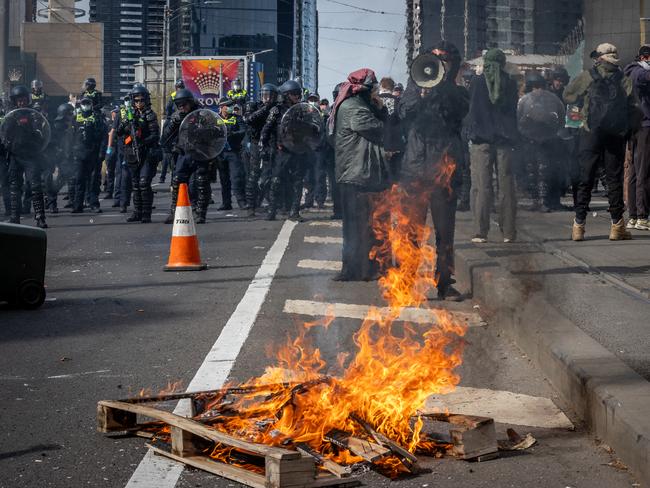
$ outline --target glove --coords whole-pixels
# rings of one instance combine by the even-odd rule
[[[110,145],[106,150],[106,156],[109,157],[113,154],[114,151],[112,146],[111,148]]]

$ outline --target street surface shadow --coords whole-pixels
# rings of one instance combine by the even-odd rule
[[[58,450],[62,449],[62,446],[57,444],[38,444],[26,449],[14,451],[0,453],[0,461],[6,459],[10,459],[18,457],[29,454],[46,451]]]

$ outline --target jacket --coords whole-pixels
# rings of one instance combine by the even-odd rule
[[[467,89],[447,80],[436,87],[424,98],[420,95],[421,89],[411,80],[399,104],[399,113],[404,126],[406,127],[407,141],[400,174],[401,180],[408,181],[434,182],[440,171],[446,156],[452,158],[456,167],[452,181],[456,184],[460,183],[459,168],[465,164],[461,136],[462,122],[469,110],[469,97]]]
[[[90,115],[86,116],[80,113],[76,117],[74,124],[73,140],[72,147],[72,155],[75,160],[85,159],[94,156],[99,158],[100,147],[106,132],[103,120],[93,111]]]
[[[518,90],[516,82],[504,72],[502,76],[506,77],[506,99],[499,105],[492,104],[489,97],[489,92],[484,74],[474,77],[469,87],[470,101],[469,113],[466,121],[470,141],[479,144],[487,143],[491,144],[500,143],[513,144],[518,140],[519,136],[517,129],[517,114]]]
[[[589,105],[589,91],[594,80],[589,70],[586,70],[581,73],[569,83],[564,92],[564,102],[568,104],[577,105],[580,109],[584,123],[583,130],[590,131],[588,123]],[[628,96],[628,104],[630,111],[630,117],[632,118],[635,111],[635,101],[633,93],[632,81],[627,77],[623,77],[621,81],[623,89]],[[606,62],[595,64],[596,69],[600,75],[606,78],[611,76],[621,69],[617,66]]]
[[[383,147],[384,123],[381,119],[385,117],[385,113],[372,105],[366,94],[359,94],[344,100],[338,108],[336,115],[334,136],[335,158],[335,172],[337,182],[341,184],[351,184],[367,191],[379,191],[387,187],[389,174]]]
[[[640,108],[643,114],[642,127],[650,127],[650,69],[646,69],[638,63],[637,62],[627,65],[624,70],[625,74],[631,81],[633,86],[633,90],[640,104]]]
[[[133,163],[135,162],[142,163],[148,155],[153,155],[158,158],[158,154],[152,154],[159,151],[159,138],[160,130],[155,112],[149,107],[145,108],[143,112],[138,112],[121,107],[117,126],[116,135],[122,139],[124,144],[124,154],[127,162]]]

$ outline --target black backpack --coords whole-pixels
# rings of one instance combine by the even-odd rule
[[[629,120],[627,94],[625,92],[622,85],[623,74],[621,70],[617,71],[609,77],[603,77],[594,66],[590,71],[593,81],[589,89],[588,127],[593,131],[597,129],[608,134],[617,135],[623,135],[627,133],[629,128]]]

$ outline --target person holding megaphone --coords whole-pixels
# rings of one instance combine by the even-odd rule
[[[461,62],[460,52],[452,43],[441,41],[432,48],[424,51],[413,61],[410,71],[411,78],[398,106],[399,114],[407,132],[407,141],[400,173],[400,185],[408,197],[408,210],[416,229],[425,229],[427,213],[430,209],[434,226],[437,256],[436,273],[438,295],[440,299],[460,299],[460,293],[453,287],[454,259],[453,247],[457,201],[457,190],[461,182],[462,167],[465,163],[461,137],[462,122],[469,109],[469,97],[466,89],[456,84],[456,78]],[[421,242],[423,235],[414,235],[413,239]]]

